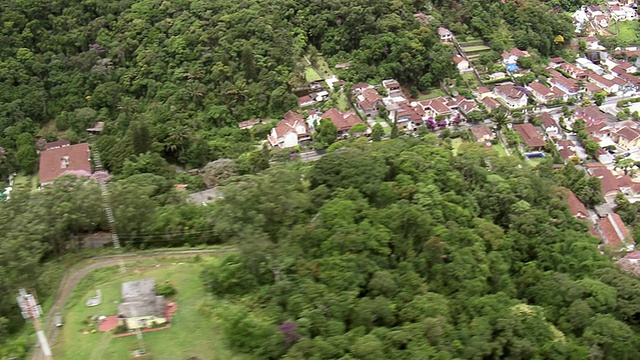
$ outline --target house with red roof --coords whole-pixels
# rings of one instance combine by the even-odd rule
[[[268,140],[272,147],[285,148],[289,148],[297,146],[307,141],[311,140],[311,136],[309,128],[301,114],[289,110],[285,115],[283,120],[282,120],[273,128],[268,136]]]
[[[491,141],[495,139],[496,138],[496,134],[487,126],[485,125],[481,125],[483,126],[477,126],[470,129],[477,142],[486,143]]]
[[[501,104],[493,98],[491,97],[483,97],[485,98],[481,98],[481,102],[486,108],[488,110],[486,111],[490,113],[501,106]]]
[[[638,130],[625,126],[616,131],[614,135],[614,140],[618,145],[626,150],[630,149],[630,148],[638,146],[638,142],[640,141],[640,133]]]
[[[452,42],[453,38],[453,34],[452,33],[449,29],[442,27],[438,27],[437,32],[441,42],[448,43]]]
[[[536,150],[542,150],[546,144],[546,142],[531,123],[525,123],[523,124],[517,124],[513,126],[514,130],[519,134],[525,143],[528,148]]]
[[[587,107],[582,107],[576,108],[573,115],[574,119],[584,119],[587,124],[588,125],[596,123],[606,122],[610,118],[606,114],[601,111],[596,105],[592,105]]]
[[[512,84],[505,84],[494,87],[494,94],[501,100],[510,108],[522,108],[527,106],[527,94],[522,90]]]
[[[454,113],[452,109],[447,105],[448,101],[442,97],[421,101],[417,104],[423,109],[426,118],[440,118],[444,120],[448,120]]]
[[[635,242],[627,228],[618,214],[613,212],[601,219],[599,219],[596,225],[596,229],[600,235],[603,243],[608,245],[615,249],[620,249],[636,243]]]
[[[531,55],[526,51],[524,51],[514,47],[510,52],[503,51],[502,56],[504,66],[505,65],[516,64],[518,58],[523,57],[528,57]]]
[[[580,68],[573,64],[569,63],[564,63],[558,68],[563,71],[573,78],[576,79],[584,79],[588,76],[587,75],[586,71]]]
[[[374,118],[380,114],[378,110],[379,106],[383,106],[383,99],[376,89],[371,88],[367,88],[357,92],[355,99],[355,106],[365,117]]]
[[[558,137],[560,133],[560,129],[558,125],[555,121],[550,114],[545,112],[540,116],[541,126],[545,133],[550,137],[555,138],[553,137]]]
[[[589,215],[587,210],[585,206],[578,198],[572,190],[564,188],[561,188],[565,196],[566,194],[566,202],[569,208],[569,209],[573,216],[579,219],[587,219]]]
[[[321,115],[321,119],[329,119],[336,127],[338,131],[338,136],[347,136],[350,129],[354,126],[363,122],[355,113],[351,112],[344,113],[335,108],[331,108]]]
[[[469,61],[468,61],[462,56],[458,54],[457,54],[453,57],[453,61],[457,68],[460,73],[464,72],[468,70],[470,66]]]
[[[549,83],[556,87],[560,89],[570,97],[574,98],[578,96],[581,88],[575,79],[566,78],[562,75],[558,76],[555,76],[549,79]]]
[[[92,169],[91,169],[89,144],[85,143],[58,147],[40,151],[39,168],[39,179],[40,185],[46,185],[52,183],[54,180],[63,175],[90,176]]]
[[[618,182],[615,176],[605,167],[597,167],[593,168],[587,168],[592,177],[600,178],[601,182],[601,192],[604,197],[612,197],[616,195],[619,191],[619,187]]]
[[[608,93],[617,93],[620,89],[618,84],[611,80],[607,79],[602,76],[590,71],[588,74],[587,80],[595,84],[601,88]]]
[[[464,100],[459,101],[457,105],[458,109],[462,114],[466,116],[472,112],[476,111],[480,111],[480,110],[476,102],[472,100],[466,99],[462,99]]]

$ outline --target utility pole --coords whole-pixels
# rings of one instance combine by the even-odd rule
[[[47,339],[41,326],[39,318],[42,316],[42,308],[37,302],[34,296],[30,294],[24,289],[20,289],[17,301],[21,309],[22,315],[25,320],[31,319],[34,327],[36,331],[37,337],[45,359],[51,360],[53,359],[51,350]]]

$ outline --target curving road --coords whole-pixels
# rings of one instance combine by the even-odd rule
[[[55,300],[52,306],[43,320],[42,326],[52,348],[55,344],[58,333],[58,329],[54,323],[54,313],[63,308],[76,285],[88,274],[94,270],[107,267],[118,266],[123,262],[128,263],[134,262],[144,258],[163,257],[172,257],[179,258],[192,257],[201,254],[235,251],[236,249],[231,247],[223,249],[195,250],[173,251],[154,252],[135,254],[122,254],[93,257],[84,261],[92,262],[78,269],[69,270],[64,276],[57,291]],[[39,347],[36,345],[32,358],[34,360],[44,360],[46,359]]]

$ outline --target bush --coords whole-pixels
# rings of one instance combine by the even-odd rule
[[[124,324],[119,324],[114,330],[114,334],[122,334],[127,332],[128,330],[127,326]]]
[[[178,292],[177,291],[170,281],[166,281],[156,286],[156,292],[158,295],[162,295],[166,297],[170,297],[176,294]]]

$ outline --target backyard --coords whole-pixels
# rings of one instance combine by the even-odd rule
[[[425,92],[420,94],[417,99],[419,101],[431,99],[439,97],[446,96],[446,95],[442,90],[438,89],[430,89],[432,90],[428,90]]]
[[[65,323],[53,349],[54,357],[64,359],[125,359],[131,357],[131,350],[139,347],[136,336],[113,338],[113,332],[91,333],[95,326],[91,327],[87,324],[87,319],[92,316],[107,316],[117,314],[117,305],[121,297],[121,282],[153,277],[157,284],[169,280],[177,290],[177,294],[171,300],[177,303],[178,307],[169,329],[143,334],[144,344],[153,359],[186,359],[192,357],[203,359],[249,359],[250,357],[233,353],[228,347],[225,339],[214,318],[202,315],[199,311],[199,305],[208,297],[199,278],[201,264],[195,261],[176,263],[171,260],[142,263],[127,269],[127,274],[121,275],[117,267],[98,270],[91,273],[78,285],[63,312]],[[85,300],[96,294],[96,289],[101,289],[103,298],[102,304],[95,307],[85,307]]]
[[[628,46],[637,45],[639,40],[637,34],[638,30],[638,21],[625,21],[614,23],[609,26],[609,30],[616,35],[615,36],[620,42],[624,46]]]

